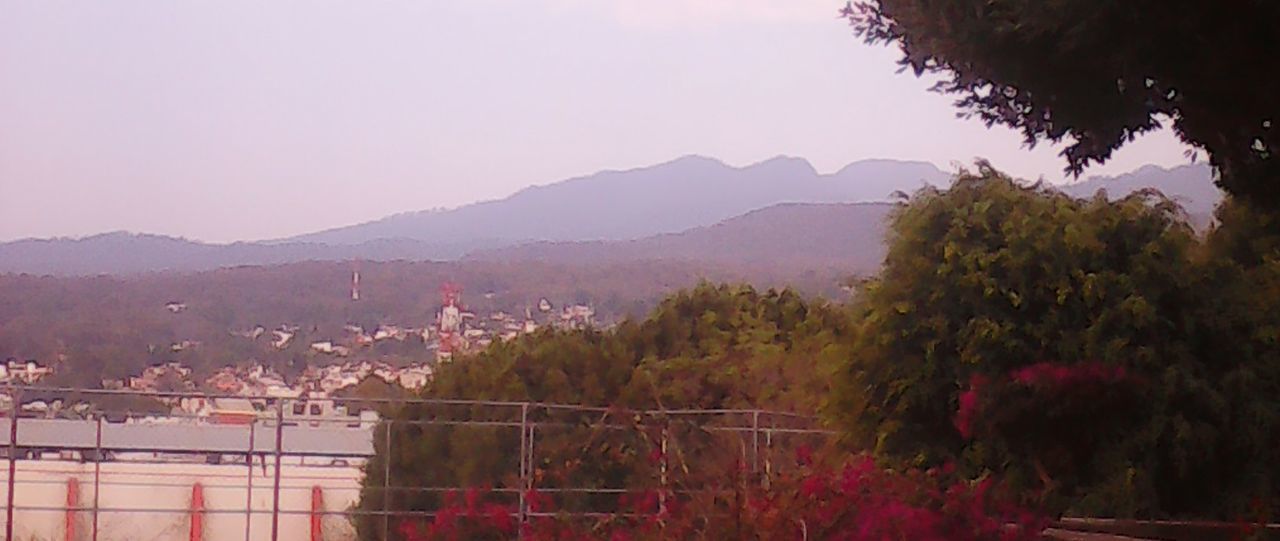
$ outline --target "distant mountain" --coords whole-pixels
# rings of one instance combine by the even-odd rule
[[[634,261],[644,259],[672,259],[793,269],[804,266],[847,265],[850,271],[866,272],[870,261],[878,263],[885,205],[860,205],[851,203],[884,202],[896,191],[911,193],[925,185],[944,186],[950,177],[929,163],[885,160],[859,161],[824,176],[802,159],[781,157],[738,169],[709,158],[686,157],[648,168],[605,172],[521,191],[507,198],[443,211],[428,211],[392,216],[382,220],[271,242],[208,244],[157,235],[111,233],[78,239],[30,239],[0,244],[0,272],[67,275],[128,274],[156,271],[198,271],[232,266],[281,264],[304,261],[374,260],[449,261],[471,254],[477,260]],[[1087,197],[1102,189],[1114,198],[1151,186],[1181,202],[1197,226],[1203,227],[1221,196],[1203,164],[1166,169],[1150,165],[1119,177],[1098,177],[1059,187],[1071,195]]]
[[[456,259],[479,246],[497,246],[501,244],[478,241],[465,245],[437,243],[400,239],[380,239],[354,245],[333,246],[313,243],[289,243],[273,244],[253,243],[209,244],[166,236],[114,232],[82,238],[29,239],[0,244],[0,273],[20,273],[64,275],[129,274],[159,271],[197,271],[246,265],[268,265],[307,261],[329,261],[358,259],[375,261]]]
[[[1222,197],[1222,192],[1212,183],[1212,172],[1207,164],[1189,164],[1168,169],[1153,165],[1146,165],[1132,172],[1113,177],[1091,177],[1081,182],[1059,186],[1063,191],[1077,197],[1089,197],[1101,190],[1105,191],[1109,198],[1118,198],[1145,188],[1155,188],[1182,205],[1185,211],[1194,216],[1211,214]]]
[[[821,175],[806,161],[799,158],[779,157],[738,169],[711,158],[688,156],[667,163],[624,171],[606,171],[549,185],[527,188],[505,199],[469,205],[452,210],[405,213],[372,222],[305,235],[285,240],[331,244],[352,244],[380,238],[400,238],[433,241],[445,239],[466,243],[477,239],[554,241],[629,240],[710,225],[757,209],[781,203],[836,203],[886,200],[895,190],[913,191],[927,184],[946,185],[950,176],[929,163],[882,160],[858,161],[830,175]]]
[[[879,267],[885,253],[884,240],[886,218],[894,205],[886,203],[826,204],[792,204],[770,206],[709,226],[695,228],[682,232],[626,241],[542,242],[475,252],[465,259],[485,261],[532,261],[577,264],[614,264],[636,261],[673,260],[735,266],[739,268],[770,268],[782,273],[801,272],[806,269],[836,267],[845,269],[848,274],[869,274]]]

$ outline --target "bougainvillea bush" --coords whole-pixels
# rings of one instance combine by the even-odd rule
[[[483,539],[511,539],[523,528],[523,538],[534,541],[604,539],[613,541],[699,538],[706,539],[825,539],[855,541],[1029,541],[1038,539],[1046,523],[1044,516],[1017,505],[994,479],[963,480],[950,468],[898,472],[882,469],[869,456],[859,455],[839,466],[815,465],[804,451],[797,456],[797,467],[788,474],[770,480],[768,489],[731,483],[718,488],[718,496],[709,499],[672,492],[646,491],[624,494],[620,499],[621,514],[603,517],[587,517],[555,512],[553,497],[534,491],[528,494],[530,517],[520,525],[517,506],[492,503],[479,489],[448,497],[448,504],[430,519],[403,521],[398,532],[408,541]]]
[[[1020,457],[1016,460],[1003,460],[1001,472],[1026,482],[1016,483],[1025,496],[1035,498],[1039,504],[1074,491],[1078,484],[1094,482],[1089,473],[1104,470],[1095,463],[1104,458],[1099,450],[1107,447],[1103,442],[1120,440],[1123,432],[1132,428],[1142,410],[1140,404],[1146,384],[1123,367],[1096,362],[1068,363],[1040,362],[1015,369],[1002,376],[973,375],[959,397],[954,422],[956,430],[975,448],[995,457]],[[1071,486],[1063,486],[1061,479],[1070,480]],[[980,464],[984,456],[970,461]]]

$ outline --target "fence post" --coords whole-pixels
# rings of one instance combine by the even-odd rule
[[[250,419],[248,449],[246,455],[247,473],[245,522],[245,541],[250,541],[251,537],[251,526],[253,499],[252,500],[253,480],[254,456],[256,424],[257,417]]]
[[[324,508],[322,488],[318,485],[313,485],[311,492],[310,536],[310,541],[323,541],[323,524]]]
[[[64,517],[64,539],[67,541],[75,541],[77,537],[77,514],[80,508],[79,491],[79,481],[77,477],[72,476],[67,478],[66,493],[66,509]]]
[[[536,449],[535,435],[537,424],[534,422],[529,424],[528,431],[528,459],[527,463],[528,477],[527,482],[524,488],[527,492],[531,492],[536,483],[535,461]]]
[[[9,455],[7,489],[6,522],[6,541],[13,541],[15,484],[19,406],[20,400],[19,391],[11,385],[9,388],[11,401],[9,441]]]
[[[189,541],[203,541],[204,537],[204,520],[205,508],[203,486],[200,482],[193,483],[191,501],[189,508],[190,521],[189,530]]]
[[[528,426],[527,436],[528,446],[526,469],[527,478],[521,490],[521,494],[525,496],[526,518],[532,511],[532,501],[531,503],[532,490],[535,484],[535,461],[534,459],[536,451],[535,438],[536,422],[531,422]]]
[[[528,403],[522,403],[521,407],[519,475],[521,488],[519,492],[518,519],[518,528],[517,539],[523,539],[526,520],[527,506],[526,496],[524,487],[528,486],[528,443],[527,439],[528,427]]]
[[[767,490],[772,487],[772,478],[773,472],[772,463],[773,437],[777,427],[777,415],[769,415],[769,427],[765,431],[765,447],[766,451],[764,463],[764,486]]]
[[[752,453],[751,457],[752,463],[751,469],[753,476],[759,473],[759,452],[760,448],[759,435],[759,429],[760,411],[755,409],[752,413]]]
[[[284,398],[277,399],[277,405],[275,435],[275,464],[273,486],[272,526],[271,537],[271,541],[278,541],[279,500],[280,494],[282,446],[283,426]]]
[[[667,506],[668,478],[668,468],[669,460],[668,456],[669,424],[669,420],[664,418],[662,423],[660,445],[660,460],[659,464],[660,472],[660,484],[662,488],[659,494],[659,514],[666,517]]]
[[[97,416],[95,442],[94,469],[94,490],[92,516],[92,540],[97,541],[98,537],[98,530],[100,499],[100,476],[101,464],[103,460],[102,440],[103,418],[101,413]]]
[[[389,540],[389,531],[390,509],[389,501],[390,497],[391,462],[392,458],[392,429],[394,420],[388,415],[385,425],[384,470],[384,484],[383,489],[382,540],[385,541]]]

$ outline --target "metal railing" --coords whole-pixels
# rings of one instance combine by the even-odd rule
[[[0,442],[7,455],[5,539],[15,539],[15,526],[43,539],[119,539],[109,529],[153,520],[174,539],[238,539],[355,538],[394,539],[397,523],[434,518],[449,494],[484,486],[488,496],[510,504],[512,517],[521,524],[538,516],[617,517],[629,513],[615,502],[639,488],[664,488],[664,493],[690,496],[722,490],[691,480],[689,463],[717,453],[732,455],[752,479],[766,483],[798,444],[826,444],[831,435],[808,416],[761,410],[714,409],[638,410],[515,401],[308,397],[249,397],[186,392],[145,393],[117,390],[29,387],[12,387],[7,414],[0,422]],[[141,399],[187,409],[150,417],[118,402]],[[418,448],[435,445],[427,456],[465,453],[438,464],[416,464]],[[556,511],[538,510],[527,498],[534,493],[557,501]],[[60,412],[30,410],[35,399],[63,402]],[[210,416],[220,402],[236,402],[242,409]],[[324,405],[330,415],[308,415],[311,404]],[[593,470],[566,474],[576,463],[589,462]],[[355,415],[360,410],[381,412],[377,421]],[[725,474],[709,470],[703,478]],[[72,400],[90,406],[71,408]]]

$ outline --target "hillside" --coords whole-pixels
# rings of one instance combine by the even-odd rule
[[[129,274],[167,271],[190,272],[248,265],[274,265],[307,261],[332,261],[355,260],[382,261],[407,260],[411,261],[456,259],[479,247],[503,245],[495,242],[475,241],[464,245],[456,243],[434,243],[405,239],[377,239],[353,245],[331,245],[297,242],[274,244],[253,243],[211,244],[164,236],[115,232],[78,239],[29,239],[0,244],[0,273],[25,273],[55,275]]]
[[[0,274],[0,358],[35,359],[56,365],[63,379],[52,383],[96,386],[102,377],[117,378],[134,373],[147,364],[176,360],[202,371],[255,360],[287,372],[300,370],[309,363],[328,363],[334,360],[307,349],[308,342],[349,337],[343,327],[352,323],[371,330],[385,324],[418,329],[432,324],[440,304],[439,288],[447,281],[462,285],[464,306],[480,315],[501,311],[522,316],[530,309],[540,319],[537,306],[543,297],[557,307],[577,303],[592,305],[601,324],[647,313],[664,294],[705,281],[749,282],[763,287],[792,285],[808,295],[841,296],[840,282],[848,276],[836,269],[816,270],[798,275],[792,269],[761,266],[731,269],[712,264],[671,261],[634,261],[623,264],[560,265],[535,262],[462,262],[312,262],[262,267],[244,267],[193,273],[154,273],[130,276],[59,277]],[[391,341],[359,354],[398,363],[434,359],[421,341]],[[267,330],[290,327],[298,336],[288,348],[272,348],[269,337],[240,336],[260,326]],[[350,299],[351,275],[357,268],[361,275],[361,300]],[[171,301],[185,306],[176,314],[165,307]],[[172,345],[188,343],[178,352]]]
[[[1212,171],[1207,164],[1191,164],[1168,169],[1152,165],[1147,165],[1129,173],[1112,177],[1091,177],[1083,181],[1061,186],[1062,191],[1077,197],[1090,197],[1102,189],[1111,198],[1120,197],[1145,188],[1155,188],[1176,201],[1191,215],[1208,215],[1212,213],[1217,204],[1222,198],[1222,192],[1212,183]]]
[[[884,254],[883,238],[886,216],[894,206],[886,203],[859,203],[855,204],[781,204],[754,211],[710,226],[694,228],[683,232],[627,241],[543,242],[475,252],[467,260],[492,261],[538,261],[577,264],[621,263],[629,261],[658,260],[695,261],[741,267],[767,265],[800,273],[809,268],[838,267],[851,274],[871,274],[879,266]]]
[[[372,222],[305,235],[285,240],[334,244],[352,244],[379,238],[431,240],[447,238],[464,243],[480,239],[552,241],[618,240],[635,239],[709,225],[758,209],[780,203],[884,201],[896,190],[912,191],[927,184],[944,185],[950,176],[929,163],[874,160],[856,162],[830,175],[819,174],[804,158],[779,157],[738,169],[711,158],[688,156],[667,163],[624,171],[605,171],[544,186],[530,187],[502,200],[479,203],[445,211],[427,211],[403,214]]]

